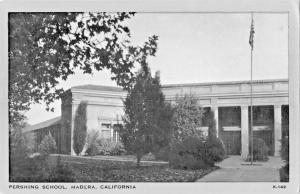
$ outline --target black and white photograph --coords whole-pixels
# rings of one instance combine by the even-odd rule
[[[141,183],[152,183],[154,188],[157,183],[191,183],[202,186],[212,184],[230,183],[269,184],[269,190],[282,191],[294,188],[299,176],[295,175],[299,165],[297,155],[290,162],[291,152],[300,152],[291,141],[299,140],[298,121],[294,121],[299,111],[299,87],[299,76],[299,63],[291,65],[291,49],[291,14],[287,11],[258,11],[254,10],[240,11],[141,11],[127,9],[123,10],[77,11],[67,9],[63,11],[13,10],[6,11],[7,41],[8,50],[4,49],[7,61],[7,105],[8,128],[2,132],[7,134],[8,181],[10,191],[29,191],[52,188],[54,192],[83,189],[98,192],[104,189],[134,190]]]

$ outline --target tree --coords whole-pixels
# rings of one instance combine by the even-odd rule
[[[87,107],[87,103],[85,102],[81,102],[78,106],[78,107],[75,114],[74,125],[73,144],[73,148],[75,153],[78,155],[81,153],[86,143],[87,129],[87,115],[86,111]]]
[[[202,138],[202,134],[200,130],[198,129],[201,127],[201,123],[203,115],[203,109],[198,105],[197,100],[192,95],[188,95],[186,94],[182,97],[178,97],[176,101],[175,110],[174,116],[172,121],[173,123],[173,127],[174,131],[173,138],[174,141],[181,141],[186,138],[189,137],[194,136],[198,136]]]
[[[107,13],[103,12],[99,13],[78,13],[74,12],[68,13],[28,13],[25,12],[21,13],[9,13],[9,49],[8,53],[9,59],[9,113],[10,123],[14,123],[24,118],[22,112],[29,110],[30,104],[35,103],[45,102],[47,106],[47,110],[54,110],[49,106],[55,99],[59,99],[64,90],[58,87],[60,81],[65,80],[78,69],[85,73],[91,74],[95,71],[100,71],[104,69],[109,69],[112,74],[112,80],[116,80],[117,84],[127,89],[130,88],[134,80],[134,75],[131,71],[135,64],[140,62],[149,56],[154,56],[157,48],[157,36],[153,36],[141,46],[133,46],[130,42],[130,31],[125,22],[134,16],[134,13]]]
[[[55,140],[51,134],[49,130],[49,132],[48,135],[45,136],[39,146],[38,149],[41,154],[47,156],[52,153],[55,153],[57,150],[57,148]]]
[[[139,166],[142,156],[147,153],[155,151],[162,147],[166,146],[169,142],[171,138],[171,118],[173,113],[171,106],[167,104],[161,90],[159,74],[157,72],[154,78],[151,75],[150,69],[146,65],[145,61],[141,70],[137,74],[136,81],[132,89],[130,90],[124,103],[125,109],[125,116],[123,117],[124,127],[121,129],[120,134],[126,150],[135,154],[137,158],[137,165]]]
[[[224,144],[223,143],[217,136],[216,123],[214,113],[212,110],[209,110],[205,119],[208,124],[208,135],[207,139],[205,143],[207,159],[207,163],[211,164],[212,166],[215,162],[219,162],[222,161],[225,157],[226,153]]]

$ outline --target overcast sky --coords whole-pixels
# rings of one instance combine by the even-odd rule
[[[141,45],[150,36],[155,34],[159,36],[157,55],[149,60],[150,67],[153,72],[159,70],[161,73],[161,80],[162,84],[186,83],[193,83],[219,81],[225,81],[250,80],[250,53],[249,36],[251,21],[251,14],[197,13],[167,13],[163,14],[153,13],[137,13],[128,23],[132,36],[132,43]],[[253,58],[253,79],[269,79],[288,78],[288,14],[270,14],[254,13],[254,26],[255,30]],[[76,85],[91,84],[117,86],[114,82],[110,80],[110,76],[109,71],[104,71],[89,75],[84,75],[80,73],[73,75],[65,82],[60,84],[66,89]],[[26,113],[29,124],[35,124],[61,115],[60,101],[54,102],[55,112],[46,112],[44,104],[40,104],[32,105],[31,110]]]

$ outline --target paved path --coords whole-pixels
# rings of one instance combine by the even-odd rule
[[[278,157],[270,157],[268,162],[255,162],[254,165],[249,165],[249,162],[244,162],[240,156],[230,156],[230,157],[215,165],[221,168],[201,178],[197,182],[280,182],[279,173],[279,169],[283,164],[282,160]]]

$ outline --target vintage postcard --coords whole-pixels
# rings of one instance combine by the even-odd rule
[[[247,1],[243,3],[236,1],[185,1],[161,2],[117,1],[62,1],[23,1],[1,2],[2,63],[1,82],[2,126],[1,193],[69,192],[151,193],[155,192],[192,193],[273,193],[299,193],[299,17],[297,1],[274,1],[271,5],[266,1]]]

